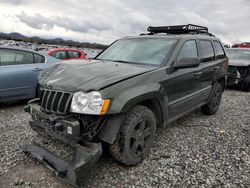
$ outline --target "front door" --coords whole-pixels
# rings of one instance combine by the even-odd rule
[[[183,113],[197,106],[200,102],[199,95],[202,88],[201,83],[199,79],[200,75],[202,74],[200,66],[193,68],[188,68],[178,69],[169,74],[169,78],[165,85],[167,93],[168,99],[168,108],[170,120],[175,118],[179,116]],[[183,58],[199,58],[198,51],[197,43],[195,39],[189,40],[184,43],[179,53],[176,58],[176,62]]]

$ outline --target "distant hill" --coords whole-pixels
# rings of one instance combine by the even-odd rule
[[[75,47],[84,48],[88,48],[103,49],[107,47],[106,45],[96,43],[80,42],[75,41],[71,40],[65,40],[61,38],[49,39],[44,39],[37,36],[29,37],[28,37],[16,32],[12,32],[14,33],[5,34],[7,33],[0,33],[0,39],[13,40],[28,42],[40,44],[48,44],[63,45]]]

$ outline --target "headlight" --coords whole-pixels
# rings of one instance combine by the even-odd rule
[[[85,93],[80,91],[81,92],[78,92],[74,93],[72,100],[71,107],[71,112],[85,114],[89,114],[104,115],[109,107],[110,101],[109,99],[102,99],[101,93],[97,92],[98,91],[93,91],[89,93]]]
[[[81,108],[84,108],[87,104],[88,100],[88,96],[84,93],[80,92],[76,93],[75,92],[74,97],[75,101],[74,101],[77,106]]]

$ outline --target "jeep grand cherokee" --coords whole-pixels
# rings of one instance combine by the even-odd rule
[[[75,148],[74,156],[72,161],[63,160],[47,150],[36,145],[28,145],[23,148],[26,152],[45,162],[59,176],[67,179],[69,183],[80,185],[80,181],[88,174],[89,170],[102,154],[102,143],[108,146],[111,155],[118,161],[129,166],[139,164],[149,153],[158,127],[165,127],[176,119],[193,110],[200,107],[204,114],[211,115],[215,114],[220,105],[222,93],[225,87],[225,78],[227,70],[228,60],[220,40],[209,33],[207,27],[188,25],[159,27],[148,27],[149,33],[134,37],[127,37],[116,41],[94,59],[84,63],[76,61],[57,65],[42,72],[39,78],[41,93],[40,98],[30,101],[25,110],[31,114],[30,126],[38,132],[42,132]]]

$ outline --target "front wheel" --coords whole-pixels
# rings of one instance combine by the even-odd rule
[[[156,122],[154,113],[148,108],[144,106],[138,105],[126,114],[121,126],[119,134],[114,144],[110,145],[110,153],[113,158],[122,163],[128,166],[135,165],[139,163],[150,153],[150,149],[152,145],[155,136],[156,126]]]
[[[212,93],[210,97],[209,102],[201,107],[201,112],[206,115],[213,115],[217,112],[221,102],[222,94],[222,87],[220,83],[215,83]]]

